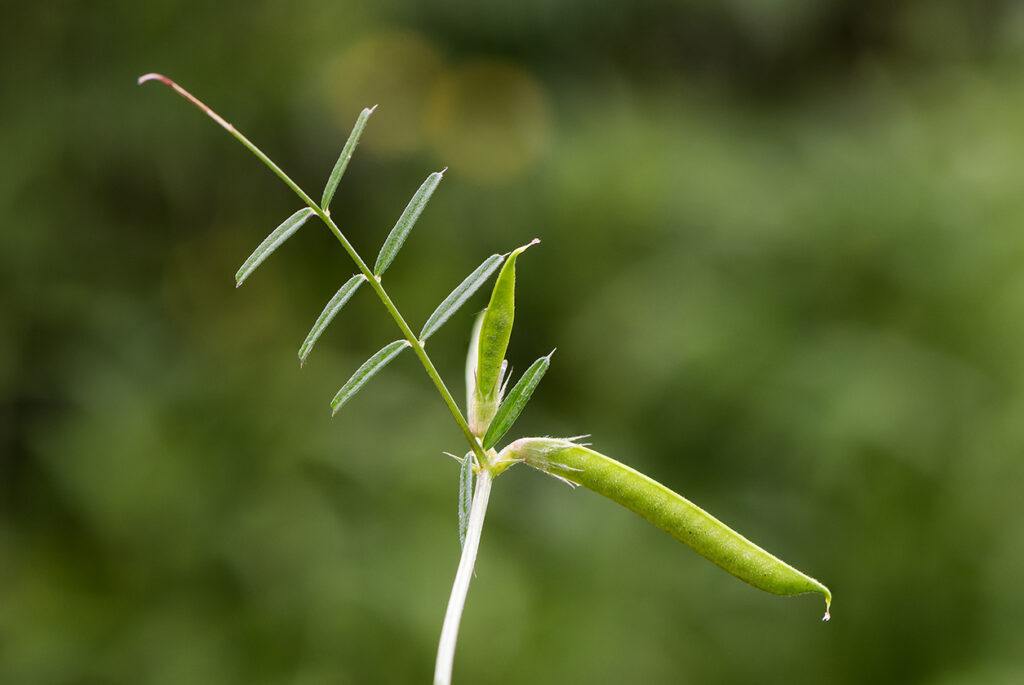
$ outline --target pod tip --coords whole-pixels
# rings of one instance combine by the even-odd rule
[[[371,107],[367,108],[369,114],[375,113],[373,112],[378,108],[378,104],[375,104]]]

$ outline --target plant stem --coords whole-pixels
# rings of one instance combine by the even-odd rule
[[[435,666],[434,685],[450,685],[453,668],[455,649],[462,615],[475,564],[492,484],[492,477],[488,470],[484,468],[479,473],[470,512],[466,536],[458,569],[453,585],[444,620]]]
[[[154,79],[163,83],[200,109],[230,134],[256,157],[294,192],[304,203],[312,209],[331,231],[368,281],[382,303],[416,354],[474,453],[480,466],[484,467],[488,462],[479,441],[473,434],[459,408],[418,338],[408,325],[380,282],[330,216],[329,211],[323,209],[274,162],[243,134],[204,103],[168,77],[158,74],[146,74],[137,80],[141,84]]]

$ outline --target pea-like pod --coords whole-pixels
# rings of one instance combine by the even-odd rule
[[[475,385],[476,399],[483,404],[493,404],[496,411],[499,392],[499,378],[510,338],[514,320],[515,298],[516,263],[518,256],[532,245],[540,242],[536,239],[512,251],[506,260],[495,283],[489,303],[484,313],[479,331],[478,346],[476,358]],[[474,430],[486,431],[488,425],[479,425]],[[487,412],[493,417],[494,411]]]
[[[755,587],[776,595],[822,594],[827,607],[823,620],[830,619],[831,592],[826,586],[767,552],[676,492],[614,459],[565,439],[539,438],[525,438],[510,444],[499,456],[499,463],[521,461],[569,482],[584,486],[617,502],[671,535],[726,571]]]

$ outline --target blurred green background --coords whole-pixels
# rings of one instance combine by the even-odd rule
[[[161,86],[135,87],[139,73],[164,71],[216,107],[317,197],[360,107],[380,103],[334,201],[334,217],[368,259],[428,171],[452,167],[388,277],[389,290],[415,326],[481,258],[540,236],[544,244],[520,260],[519,309],[510,358],[518,370],[556,345],[560,352],[515,434],[592,435],[593,446],[662,480],[834,590],[834,621],[823,626],[819,598],[779,599],[747,587],[616,505],[521,467],[497,481],[457,654],[456,680],[463,683],[1024,683],[1024,518],[1020,512],[1024,465],[1024,4],[1007,1],[720,0],[351,2],[314,0],[201,3],[119,1],[6,4],[0,34],[0,216],[0,683],[26,684],[426,683],[459,550],[456,527],[457,466],[440,451],[463,451],[462,439],[412,355],[403,356],[333,421],[327,403],[350,371],[397,333],[368,291],[357,294],[300,371],[295,352],[325,301],[354,269],[328,232],[311,221],[237,292],[231,276],[250,250],[298,204],[289,191],[211,122]],[[430,352],[460,399],[462,356],[478,298],[431,340]]]

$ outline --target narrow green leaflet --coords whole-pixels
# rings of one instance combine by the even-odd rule
[[[458,511],[459,521],[459,533],[460,545],[464,545],[472,502],[474,481],[473,462],[473,454],[471,452],[466,454],[461,463],[459,483]]]
[[[256,249],[245,261],[236,274],[236,287],[240,287],[250,274],[286,240],[299,229],[314,212],[311,208],[303,208],[294,213],[273,231]]]
[[[420,341],[424,341],[443,326],[447,321],[487,280],[500,265],[505,255],[496,254],[489,257],[458,285],[441,303],[430,316],[424,325],[419,337]]]
[[[364,362],[341,388],[331,402],[332,410],[332,415],[336,414],[363,386],[371,378],[375,375],[389,363],[401,352],[410,345],[408,341],[403,339],[388,344]]]
[[[484,399],[497,397],[497,382],[510,338],[514,317],[514,300],[515,296],[516,262],[518,256],[529,247],[540,242],[536,239],[528,244],[518,248],[509,255],[496,281],[481,327],[478,347],[477,370],[477,394]]]
[[[298,354],[300,362],[300,366],[304,364],[314,345],[335,316],[342,308],[367,278],[362,274],[357,274],[344,283],[327,304],[313,326],[299,350]]]
[[[828,621],[832,594],[826,586],[769,553],[682,496],[660,483],[613,459],[568,439],[546,438],[523,438],[508,445],[500,454],[500,460],[512,462],[520,461],[568,482],[584,486],[626,507],[731,574],[757,588],[773,594],[787,596],[820,592],[827,608],[823,620]]]
[[[331,173],[323,194],[320,206],[324,211],[329,211],[329,205],[334,195],[340,181],[354,152],[368,120],[370,116],[376,109],[376,105],[371,108],[364,108],[360,114],[353,128]]]
[[[483,439],[482,443],[485,450],[492,448],[508,431],[523,411],[534,391],[549,367],[552,352],[548,355],[540,358],[531,365],[512,389],[499,407]]]
[[[378,277],[385,272],[401,249],[408,235],[443,177],[445,170],[438,172],[431,173],[414,194],[385,241],[377,257],[373,272]]]

